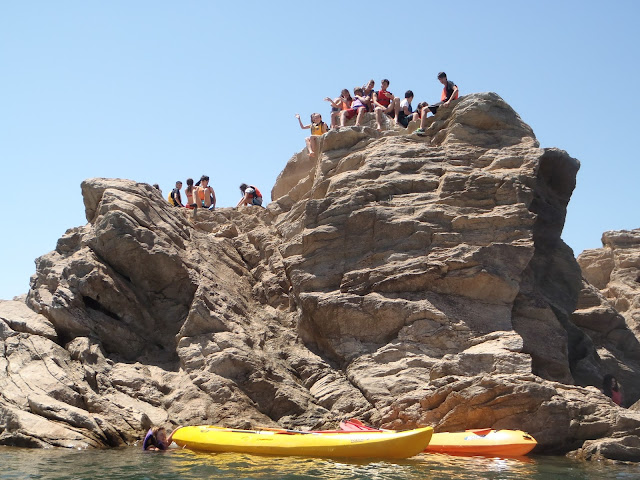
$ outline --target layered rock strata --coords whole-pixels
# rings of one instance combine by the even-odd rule
[[[438,431],[483,427],[526,429],[538,439],[541,451],[565,452],[571,450],[590,458],[640,459],[640,450],[625,439],[640,432],[640,414],[617,407],[596,388],[610,363],[594,343],[593,334],[573,315],[583,287],[580,268],[560,238],[579,163],[562,150],[540,148],[530,127],[496,94],[475,94],[460,99],[431,119],[425,137],[404,134],[401,129],[381,133],[369,127],[349,127],[324,135],[318,159],[302,152],[293,156],[276,182],[268,208],[226,209],[193,213],[169,206],[151,186],[124,180],[90,179],[82,185],[88,225],[67,231],[53,251],[39,259],[26,302],[0,302],[1,371],[0,376],[0,443],[29,446],[102,446],[135,442],[149,425],[210,423],[237,426],[333,427],[342,418],[355,416],[381,427],[401,428],[432,423]],[[624,356],[637,347],[624,333],[603,339],[616,362],[633,370],[633,359]],[[629,403],[640,395],[632,390]]]

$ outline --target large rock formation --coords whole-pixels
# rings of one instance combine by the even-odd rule
[[[384,427],[401,428],[430,423],[440,431],[477,427],[522,428],[537,437],[541,451],[567,452],[599,438],[578,455],[640,460],[640,448],[626,439],[640,432],[640,414],[617,407],[595,387],[610,367],[592,333],[573,314],[583,287],[580,268],[560,236],[579,163],[562,150],[540,148],[531,129],[495,93],[465,96],[431,119],[425,138],[394,130],[380,133],[369,127],[349,127],[324,135],[318,159],[299,152],[288,163],[275,184],[269,208],[225,209],[193,213],[169,206],[155,189],[132,181],[92,179],[82,183],[88,225],[67,231],[54,251],[40,258],[26,302],[0,302],[0,340],[3,344],[0,378],[0,443],[30,446],[100,446],[134,442],[151,423],[330,427],[351,415]],[[601,337],[615,361],[631,371],[637,367],[625,355],[638,347],[625,333]],[[631,388],[630,404],[640,396]]]
[[[572,321],[589,335],[589,341],[581,345],[581,353],[585,354],[585,360],[579,361],[575,379],[583,384],[593,378],[587,372],[598,371],[601,366],[606,370],[599,373],[612,373],[624,387],[624,403],[629,406],[640,398],[640,300],[640,230],[633,231],[605,232],[602,237],[603,248],[583,251],[577,260],[582,270],[584,278],[583,285],[577,309],[572,316]],[[593,351],[601,361],[597,365],[591,362]]]

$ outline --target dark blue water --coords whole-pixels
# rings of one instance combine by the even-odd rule
[[[600,463],[571,461],[563,457],[532,456],[525,459],[509,459],[474,457],[457,457],[435,454],[424,454],[405,461],[345,461],[296,457],[273,457],[242,454],[205,454],[182,450],[163,452],[144,452],[137,448],[83,451],[55,449],[49,450],[35,450],[0,447],[0,479],[85,479],[89,480],[112,479],[142,480],[147,479],[327,479],[400,480],[426,479],[443,480],[486,479],[537,479],[541,480],[566,479],[570,480],[587,479],[640,479],[640,465],[605,465]]]

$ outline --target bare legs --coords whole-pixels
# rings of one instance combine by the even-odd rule
[[[317,146],[317,136],[306,137],[305,141],[309,152],[309,156],[311,157],[315,157],[316,156]]]

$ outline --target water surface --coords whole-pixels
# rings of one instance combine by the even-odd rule
[[[438,480],[493,479],[528,479],[551,480],[607,479],[634,480],[640,479],[640,465],[606,465],[595,462],[579,462],[560,457],[534,456],[517,459],[474,457],[458,457],[436,454],[425,454],[401,461],[348,461],[294,457],[276,457],[226,453],[220,454],[196,453],[186,450],[174,450],[167,452],[145,452],[135,447],[106,450],[70,450],[60,449],[38,450],[0,447],[0,479],[48,479],[82,480],[123,479],[133,480],[162,479],[305,479],[413,480],[423,479]]]

